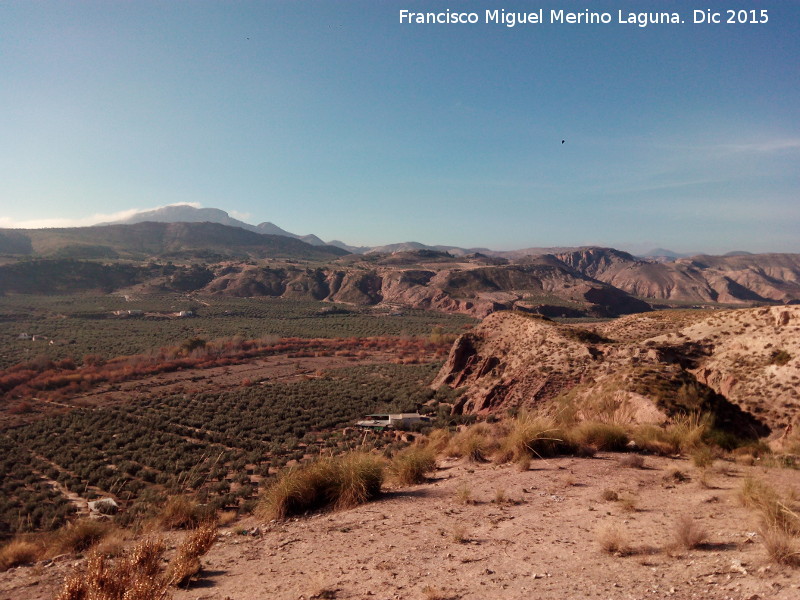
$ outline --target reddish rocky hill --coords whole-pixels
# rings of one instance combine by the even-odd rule
[[[447,385],[464,391],[454,409],[456,413],[491,413],[555,402],[560,410],[578,410],[588,417],[657,422],[677,412],[700,411],[715,413],[718,424],[741,434],[766,434],[766,428],[781,429],[800,416],[800,306],[714,311],[667,311],[629,316],[586,329],[508,311],[491,314],[473,331],[458,337],[433,386]]]

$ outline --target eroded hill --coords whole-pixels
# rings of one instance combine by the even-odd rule
[[[765,435],[768,429],[780,429],[799,419],[800,401],[800,306],[713,311],[670,311],[633,315],[585,329],[508,311],[491,314],[473,331],[459,336],[433,386],[445,385],[463,390],[463,398],[453,407],[456,413],[494,413],[556,401],[562,410],[578,410],[588,417],[604,416],[633,421],[661,421],[676,412],[703,411],[715,413],[718,424],[741,434]]]

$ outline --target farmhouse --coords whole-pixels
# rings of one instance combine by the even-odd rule
[[[365,419],[357,422],[356,426],[363,429],[372,429],[376,430],[391,429],[406,429],[415,424],[428,422],[429,418],[416,413],[398,413],[396,414],[371,414],[366,416]]]

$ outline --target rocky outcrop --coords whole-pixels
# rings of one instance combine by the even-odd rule
[[[800,254],[776,254],[717,256],[696,256],[665,263],[639,259],[611,248],[587,248],[555,255],[558,260],[584,275],[613,286],[634,296],[656,300],[707,303],[742,303],[771,301],[789,303],[800,299]]]
[[[448,386],[463,392],[452,412],[485,414],[549,404],[557,400],[562,410],[566,404],[588,416],[638,420],[662,420],[678,412],[703,411],[716,415],[717,425],[741,435],[766,434],[769,428],[781,429],[800,417],[800,307],[790,306],[717,311],[688,311],[641,314],[597,325],[589,330],[509,311],[489,315],[475,330],[458,338],[432,386]]]

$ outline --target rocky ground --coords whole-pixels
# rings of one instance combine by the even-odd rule
[[[600,454],[591,459],[561,458],[536,461],[524,473],[510,465],[475,464],[462,460],[442,460],[429,483],[389,490],[381,500],[351,510],[268,524],[252,518],[227,526],[203,562],[202,578],[174,595],[178,600],[334,599],[443,599],[590,598],[619,599],[644,598],[764,600],[788,600],[800,597],[800,569],[771,564],[763,546],[756,514],[742,506],[738,496],[746,477],[761,478],[786,493],[800,493],[800,471],[718,461],[705,475],[688,460],[647,456],[642,469],[623,466],[620,454]],[[51,599],[75,559],[66,558],[0,573],[0,600]],[[707,531],[707,542],[688,550],[674,544],[681,518],[689,517],[693,526]],[[601,548],[611,529],[617,531],[626,550],[614,553]]]

